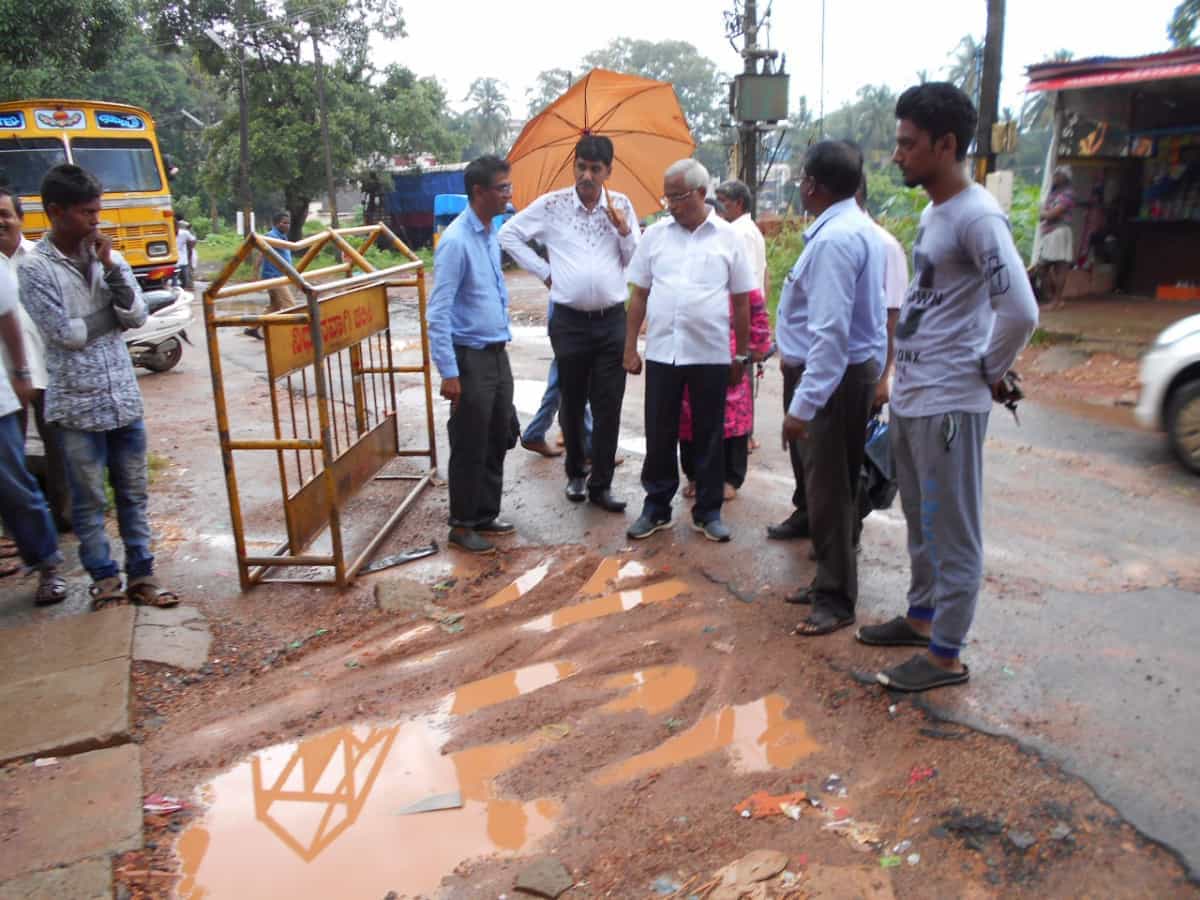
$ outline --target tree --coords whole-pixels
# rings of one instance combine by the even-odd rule
[[[504,154],[507,150],[510,112],[503,84],[496,78],[484,77],[473,80],[464,101],[473,105],[466,111],[475,141],[484,153]]]
[[[959,42],[951,55],[952,59],[947,72],[947,80],[963,90],[974,102],[978,103],[982,75],[984,44],[971,35],[966,35]]]
[[[1200,27],[1200,0],[1182,0],[1175,9],[1171,20],[1168,26],[1168,34],[1174,47],[1179,48],[1186,48],[1196,46],[1197,32]]]
[[[126,34],[133,27],[134,19],[130,3],[125,0],[37,0],[37,2],[0,4],[0,81],[6,93],[19,97],[37,93],[27,89],[41,82],[47,72],[73,73],[78,70],[94,71],[103,67],[119,49]]]
[[[1019,121],[1019,129],[1023,132],[1039,129],[1049,128],[1052,124],[1053,106],[1051,102],[1052,92],[1039,91],[1028,94],[1022,105]],[[1066,49],[1059,49],[1043,62],[1066,62],[1073,58],[1073,52]]]
[[[534,117],[569,89],[573,82],[573,74],[570,70],[555,68],[540,72],[536,77],[534,86],[526,91],[529,117]]]
[[[868,158],[879,155],[890,156],[893,147],[896,124],[895,109],[898,96],[885,85],[866,85],[857,91],[858,100],[854,112],[854,138]]]
[[[325,178],[314,66],[305,56],[314,37],[334,52],[324,66],[332,162],[335,176],[343,180],[359,174],[364,161],[378,165],[392,156],[425,153],[452,157],[461,142],[454,135],[443,92],[433,79],[421,79],[399,66],[378,73],[371,64],[370,39],[403,35],[404,22],[398,0],[333,0],[318,8],[302,0],[287,0],[283,6],[273,0],[150,0],[161,38],[192,45],[203,67],[217,75],[227,96],[236,93],[240,47],[246,51],[252,184],[260,206],[269,196],[281,197],[291,215],[293,237],[301,233],[311,198],[324,194]],[[212,191],[230,196],[238,165],[237,114],[230,112],[213,133],[212,150],[205,166],[205,181]],[[228,36],[233,49],[228,54],[203,35],[212,27]]]

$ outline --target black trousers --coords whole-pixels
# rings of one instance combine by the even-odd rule
[[[724,471],[724,414],[730,369],[728,365],[672,365],[647,360],[645,366],[646,387],[645,410],[646,455],[642,471],[642,483],[646,496],[643,513],[657,519],[670,517],[672,499],[679,486],[678,435],[683,392],[685,385],[689,393],[693,427],[693,453],[697,490],[692,516],[694,521],[703,524],[719,518],[723,499]]]
[[[724,481],[736,488],[740,488],[744,482],[748,471],[749,434],[724,438]],[[680,441],[680,461],[683,472],[689,480],[694,481],[696,469],[694,445],[692,441]]]
[[[481,350],[455,346],[462,395],[451,413],[448,423],[450,450],[449,468],[450,526],[474,527],[487,523],[499,515],[503,482],[503,465],[508,446],[513,407],[513,381],[508,356],[503,344],[495,344]]]
[[[857,563],[855,543],[861,523],[858,498],[864,454],[864,435],[880,371],[875,361],[848,366],[842,380],[827,402],[808,424],[806,439],[800,441],[804,464],[805,490],[813,547],[817,561],[817,572],[812,584],[815,605],[845,616],[854,612],[858,594]]]
[[[44,448],[44,468],[34,465],[30,469],[40,482],[57,530],[63,532],[70,530],[71,502],[65,457],[58,426],[46,420],[44,416],[45,390],[37,390],[30,404],[33,408],[35,426]],[[26,435],[28,427],[28,408],[20,410],[21,435]]]
[[[793,512],[791,518],[806,525],[809,520],[805,489],[805,480],[803,460],[803,451],[798,442],[789,442],[788,450],[795,486],[792,498]],[[792,400],[804,372],[804,366],[791,366],[784,364],[782,369],[784,382],[783,409],[786,417]]]
[[[589,493],[594,495],[610,489],[613,478],[626,376],[623,364],[626,314],[624,304],[616,304],[597,311],[582,311],[556,303],[549,324],[549,334],[558,369],[561,396],[560,419],[564,437],[566,474],[568,478],[578,478],[588,474],[584,421],[585,408],[590,401],[593,419],[591,446],[591,468],[588,484]]]

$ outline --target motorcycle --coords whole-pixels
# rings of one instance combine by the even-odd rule
[[[163,287],[144,291],[143,296],[147,305],[148,315],[146,322],[139,328],[125,332],[124,339],[134,365],[155,372],[165,372],[176,366],[182,357],[183,342],[192,343],[185,332],[193,317],[192,309],[193,293],[175,286],[165,285]]]

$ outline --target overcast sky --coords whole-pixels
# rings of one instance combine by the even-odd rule
[[[446,88],[451,105],[460,112],[469,86],[476,77],[496,77],[505,84],[513,116],[520,118],[526,113],[526,92],[540,71],[552,68],[576,69],[582,56],[618,38],[688,41],[729,75],[741,69],[741,60],[725,38],[723,12],[732,7],[732,0],[599,0],[585,4],[568,0],[514,0],[494,5],[472,0],[412,0],[403,7],[409,37],[380,46],[376,64],[402,63],[420,75],[434,75]],[[956,43],[967,33],[982,39],[986,21],[986,0],[827,0],[826,11],[824,84],[827,113],[852,97],[861,85],[884,83],[897,90],[915,82],[918,69],[940,76]],[[1111,6],[1098,0],[1007,0],[1001,106],[1020,107],[1026,65],[1041,61],[1059,48],[1071,49],[1077,58],[1098,55],[1125,56],[1169,50],[1165,27],[1178,0],[1149,0]],[[775,0],[769,44],[787,55],[792,108],[803,94],[816,115],[820,91],[821,0]],[[758,0],[760,12],[767,2]]]

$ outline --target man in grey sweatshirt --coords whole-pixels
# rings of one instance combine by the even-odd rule
[[[922,186],[932,201],[923,211],[913,253],[913,274],[896,329],[895,381],[891,401],[897,479],[908,530],[911,573],[907,615],[858,630],[857,639],[869,645],[924,647],[908,661],[878,673],[880,683],[898,690],[918,691],[967,681],[968,669],[959,659],[973,617],[983,572],[982,508],[982,450],[992,401],[1003,398],[1003,378],[1037,325],[1037,306],[1006,217],[988,191],[968,179],[963,162],[978,120],[975,108],[963,92],[949,83],[927,83],[905,90],[897,104],[897,139],[894,157],[908,186]]]

